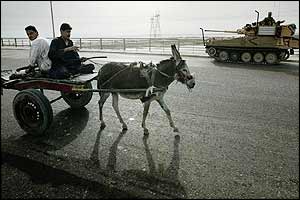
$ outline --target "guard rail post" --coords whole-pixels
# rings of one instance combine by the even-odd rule
[[[125,52],[126,48],[125,37],[124,39],[123,37],[123,49]]]

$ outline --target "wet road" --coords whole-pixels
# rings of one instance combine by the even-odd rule
[[[209,58],[185,57],[190,68],[196,77],[196,85],[191,93],[183,84],[173,82],[165,96],[165,100],[171,111],[174,121],[180,132],[177,134],[173,132],[164,113],[156,102],[151,103],[147,123],[150,135],[145,138],[141,126],[143,107],[139,100],[128,100],[121,97],[119,106],[121,114],[128,126],[128,131],[121,133],[121,126],[111,105],[111,97],[104,106],[104,117],[107,127],[101,131],[98,116],[98,94],[94,93],[92,100],[83,110],[71,110],[63,100],[53,103],[54,120],[46,135],[38,138],[27,136],[14,119],[12,109],[12,101],[17,92],[13,90],[5,90],[1,100],[2,197],[53,197],[98,198],[117,197],[132,198],[137,197],[162,198],[299,198],[299,62],[287,62],[274,66],[245,66],[218,63]],[[169,57],[161,56],[81,52],[81,56],[108,55],[107,59],[95,59],[96,63],[105,63],[109,61],[132,61],[157,62]],[[27,50],[1,50],[1,70],[19,67],[25,62],[28,54]],[[59,92],[46,90],[46,96],[51,100],[59,96]]]

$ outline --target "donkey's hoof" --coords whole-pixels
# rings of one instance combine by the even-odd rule
[[[149,134],[145,134],[144,132],[143,141],[143,142],[147,142],[148,137],[149,139]]]
[[[122,131],[127,131],[128,129],[128,127],[127,126],[123,126],[122,129]]]
[[[147,130],[145,127],[144,132],[144,136],[148,136],[149,134],[148,128]]]
[[[124,135],[127,131],[127,129],[125,130],[123,129],[120,134]]]
[[[105,123],[101,123],[100,129],[103,130],[106,126],[106,124]]]
[[[175,132],[179,132],[179,130],[176,126],[173,131]]]

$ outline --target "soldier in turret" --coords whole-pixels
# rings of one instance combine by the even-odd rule
[[[273,17],[272,16],[272,12],[268,12],[268,17],[267,17],[263,20],[260,22],[259,21],[259,25],[264,26],[274,26],[276,23]]]

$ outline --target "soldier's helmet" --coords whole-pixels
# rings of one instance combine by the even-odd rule
[[[268,17],[271,17],[272,16],[272,12],[268,12]]]

